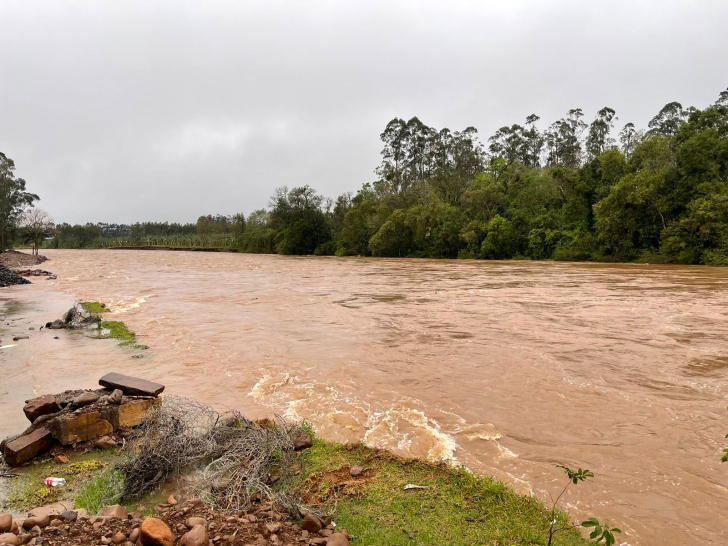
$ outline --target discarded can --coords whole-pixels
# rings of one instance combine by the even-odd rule
[[[50,477],[43,480],[44,484],[50,487],[55,487],[62,486],[66,485],[66,481],[64,478]]]

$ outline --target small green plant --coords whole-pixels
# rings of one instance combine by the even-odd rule
[[[558,532],[570,530],[580,527],[595,528],[589,538],[596,541],[597,543],[605,541],[606,546],[612,546],[615,542],[614,533],[621,533],[621,530],[617,528],[610,528],[607,524],[602,524],[595,518],[591,518],[579,524],[571,524],[567,523],[558,527],[557,512],[557,505],[569,486],[574,485],[584,481],[589,478],[594,477],[593,473],[587,469],[582,469],[574,470],[562,465],[555,465],[562,469],[567,476],[568,482],[555,501],[552,502],[552,506],[549,531],[548,546],[552,546],[553,538]]]
[[[611,528],[607,525],[603,525],[595,518],[589,518],[589,519],[581,523],[581,526],[589,528],[594,527],[594,531],[590,535],[590,539],[594,540],[598,543],[604,541],[607,546],[612,546],[615,542],[614,533],[621,533],[621,530],[617,528]]]
[[[117,504],[121,499],[125,488],[126,480],[125,474],[120,470],[113,468],[107,468],[96,477],[85,483],[75,501],[77,507],[86,509],[89,514],[96,514],[103,506],[111,504]]]

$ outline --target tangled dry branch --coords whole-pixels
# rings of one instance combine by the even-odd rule
[[[130,455],[119,467],[126,475],[125,498],[135,498],[156,487],[169,477],[183,470],[202,469],[202,478],[194,487],[194,494],[228,512],[246,510],[255,496],[276,501],[293,515],[298,514],[301,504],[291,487],[294,476],[300,473],[301,458],[295,456],[293,438],[302,432],[301,425],[288,423],[281,417],[269,425],[262,426],[245,418],[237,412],[218,413],[209,406],[184,397],[168,396],[152,410],[150,417],[137,431],[129,444]]]

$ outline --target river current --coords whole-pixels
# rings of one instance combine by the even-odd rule
[[[4,319],[0,353],[0,436],[19,431],[26,425],[20,408],[26,398],[67,388],[93,387],[102,373],[117,371],[165,383],[166,393],[190,396],[255,417],[276,414],[309,421],[324,438],[386,448],[403,455],[448,460],[508,482],[517,490],[546,501],[566,483],[556,464],[590,469],[596,477],[569,490],[564,506],[576,520],[595,516],[623,529],[623,544],[727,544],[728,536],[728,464],[720,466],[728,425],[728,268],[668,266],[292,257],[196,252],[110,250],[56,250],[42,267],[58,274],[58,279],[0,290],[0,313]],[[59,317],[76,299],[103,302],[150,347],[139,360],[130,357],[137,352],[67,332],[38,331],[37,326]],[[23,330],[31,339],[10,343],[9,333]]]

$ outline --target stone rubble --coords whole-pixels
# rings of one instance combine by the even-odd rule
[[[106,382],[104,378],[113,378],[114,389],[108,389],[65,391],[57,395],[48,394],[26,401],[23,411],[31,424],[22,434],[6,437],[0,444],[0,449],[5,463],[12,467],[21,466],[50,450],[55,445],[69,446],[84,442],[95,442],[100,449],[113,449],[118,443],[108,435],[138,426],[145,421],[147,412],[161,401],[158,395],[165,387],[142,379],[115,374],[107,374],[99,383]]]

